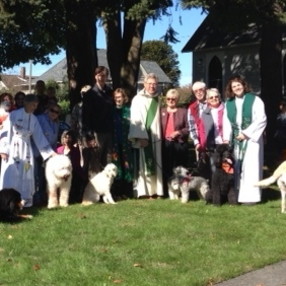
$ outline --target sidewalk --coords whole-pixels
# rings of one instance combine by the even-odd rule
[[[271,265],[265,267],[245,274],[237,277],[233,279],[216,284],[216,286],[286,286],[286,260],[281,262]]]

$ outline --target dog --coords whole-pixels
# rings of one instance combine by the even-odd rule
[[[226,202],[230,204],[238,204],[238,194],[235,190],[234,175],[234,159],[232,155],[232,148],[227,144],[218,144],[212,156],[214,165],[215,166],[215,170],[212,175],[211,185],[211,189],[209,191],[206,195],[206,202],[211,203],[215,205],[221,205]]]
[[[72,165],[70,160],[67,156],[58,154],[54,156],[50,157],[46,163],[45,170],[45,174],[47,182],[48,204],[48,209],[55,208],[59,206],[64,207],[68,207],[68,202],[71,185],[72,177]]]
[[[271,176],[256,183],[255,186],[263,188],[267,187],[276,182],[280,190],[281,194],[281,213],[286,213],[286,161],[284,161],[278,166]]]
[[[117,175],[117,168],[115,164],[112,163],[108,163],[102,171],[93,176],[89,181],[84,191],[82,203],[82,205],[89,205],[99,201],[101,196],[102,196],[104,203],[109,204],[116,204],[113,199],[111,194],[111,190],[110,190],[113,183],[114,179]]]
[[[25,203],[21,198],[21,196],[19,192],[12,188],[5,188],[0,191],[0,220],[3,221],[13,221],[21,219],[30,219],[34,216],[30,215],[20,214],[20,212],[23,208]]]
[[[172,200],[177,200],[181,197],[181,203],[187,203],[189,199],[189,194],[191,190],[196,190],[200,199],[205,199],[205,196],[209,189],[208,181],[204,178],[199,176],[191,176],[189,170],[181,166],[173,168],[173,176],[170,177],[168,181],[168,188],[169,198]]]

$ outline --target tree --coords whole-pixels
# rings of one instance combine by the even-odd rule
[[[162,69],[168,76],[171,80],[174,86],[178,86],[181,73],[179,66],[178,56],[173,50],[171,46],[163,41],[159,41],[152,40],[154,41],[148,41],[144,42],[142,46],[141,57],[142,60],[148,60],[157,62]]]

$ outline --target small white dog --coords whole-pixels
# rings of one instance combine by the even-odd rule
[[[99,173],[98,173],[91,178],[84,191],[82,204],[85,205],[89,205],[99,201],[101,195],[103,198],[104,203],[109,204],[116,204],[113,199],[111,194],[110,189],[115,178],[117,174],[117,166],[112,163],[110,163],[105,166],[104,170]]]
[[[281,211],[282,213],[286,213],[286,161],[284,161],[284,162],[280,164],[271,176],[267,178],[262,180],[255,184],[255,186],[261,187],[264,188],[268,186],[269,186],[277,181],[277,184],[280,190],[281,194],[281,200],[282,198],[281,205]]]
[[[67,156],[63,155],[56,155],[50,158],[49,158],[46,164],[45,170],[45,174],[47,182],[48,202],[48,209],[54,208],[59,206],[64,207],[68,206],[68,202],[71,184],[72,178],[72,165],[70,160]]]
[[[170,199],[172,200],[176,199],[177,201],[181,195],[181,203],[187,203],[189,199],[189,194],[191,190],[196,190],[198,195],[200,199],[205,199],[206,193],[210,190],[208,182],[205,178],[198,176],[192,176],[187,169],[181,166],[179,166],[173,169],[173,176],[171,176],[168,182],[168,191]]]

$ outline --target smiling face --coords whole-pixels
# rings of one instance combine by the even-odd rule
[[[208,89],[207,92],[207,102],[210,107],[218,107],[220,104],[220,95],[218,90],[214,88],[210,89]]]
[[[244,94],[244,87],[242,83],[238,81],[234,81],[231,83],[231,87],[233,94],[237,97],[242,97]]]
[[[157,79],[154,74],[153,76],[152,74],[150,75],[148,75],[145,79],[144,84],[144,88],[148,94],[152,95],[156,94],[157,90],[157,83],[158,85]]]

